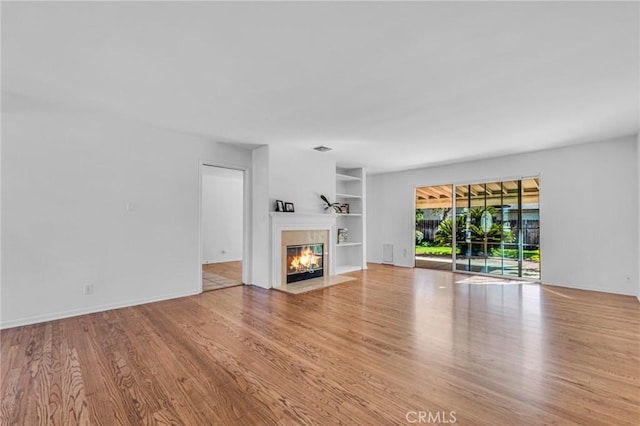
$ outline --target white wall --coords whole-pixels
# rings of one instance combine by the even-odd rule
[[[142,126],[93,114],[50,110],[43,106],[40,113],[26,112],[2,113],[2,328],[77,314],[197,293],[201,291],[200,262],[199,199],[200,161],[208,160],[244,168],[251,165],[251,151],[212,142],[190,135]],[[94,284],[94,295],[83,295],[84,283]]]
[[[225,262],[242,260],[243,251],[243,171],[208,166],[204,166],[203,170],[202,183],[202,243],[203,263]]]
[[[382,262],[382,243],[394,243],[394,260],[398,266],[413,266],[414,187],[454,183],[478,182],[540,175],[541,265],[543,283],[625,294],[637,294],[639,277],[638,160],[636,136],[531,153],[388,174],[374,175],[368,178],[367,204],[368,258],[370,262]],[[602,219],[605,210],[607,220]]]
[[[265,288],[270,288],[271,258],[270,229],[270,212],[275,211],[275,199],[294,203],[296,213],[324,213],[323,204],[319,194],[324,194],[332,200],[335,196],[335,161],[331,156],[311,150],[295,149],[271,146],[264,146],[252,151],[252,177],[253,193],[251,210],[253,215],[251,240],[252,266],[249,279],[250,283]]]
[[[275,211],[274,200],[281,200],[294,203],[296,212],[311,213],[324,213],[324,207],[319,195],[326,195],[331,202],[335,201],[336,179],[335,181],[336,164],[330,153],[323,153],[309,149],[293,149],[288,147],[269,146],[269,176],[270,210]]]
[[[638,212],[639,210],[638,218],[638,222],[639,238],[638,236],[639,246],[638,250],[640,254],[640,133],[638,133],[637,138],[637,157],[638,179],[638,197],[639,201]],[[640,278],[638,281],[637,297],[640,301]],[[638,264],[639,269],[638,274],[640,277],[640,261]]]
[[[270,209],[269,194],[269,146],[263,146],[252,151],[252,192],[251,209],[252,213],[251,256],[251,266],[249,280],[250,283],[264,288],[270,288],[270,230],[269,213]]]

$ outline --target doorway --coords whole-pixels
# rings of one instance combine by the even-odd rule
[[[415,240],[415,267],[451,271],[453,267],[453,251],[452,232],[453,202],[452,185],[437,185],[439,186],[420,187],[416,188],[415,211],[416,215]]]
[[[462,185],[456,185],[455,192],[456,239],[455,243],[456,251],[455,270],[478,273],[533,279],[540,279],[540,210],[539,205],[540,187],[538,177],[513,180],[490,182]]]
[[[540,256],[540,185],[538,176],[519,179],[458,185],[442,185],[416,188],[415,267],[523,278],[537,280],[541,279]]]
[[[201,240],[202,290],[207,291],[225,288],[242,284],[244,241],[243,231],[244,225],[244,172],[240,170],[207,165],[203,165],[201,176]]]

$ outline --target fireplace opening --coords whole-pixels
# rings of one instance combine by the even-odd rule
[[[286,250],[287,256],[287,284],[300,281],[323,276],[323,264],[324,244],[319,243],[315,244],[297,245],[287,246]]]

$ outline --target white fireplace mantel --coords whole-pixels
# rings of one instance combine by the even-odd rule
[[[281,243],[282,231],[315,230],[325,230],[329,231],[328,257],[329,259],[329,275],[335,275],[334,247],[336,216],[332,214],[294,213],[270,212],[271,226],[271,287],[279,287],[282,285],[281,280]]]

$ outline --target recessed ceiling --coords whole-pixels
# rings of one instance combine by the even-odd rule
[[[2,2],[2,88],[5,99],[36,98],[48,104],[73,105],[75,109],[96,109],[224,142],[283,145],[308,150],[321,144],[334,148],[330,153],[341,166],[364,166],[374,173],[522,152],[637,133],[639,124],[639,2],[138,2]],[[14,106],[5,100],[3,109],[10,112]]]

